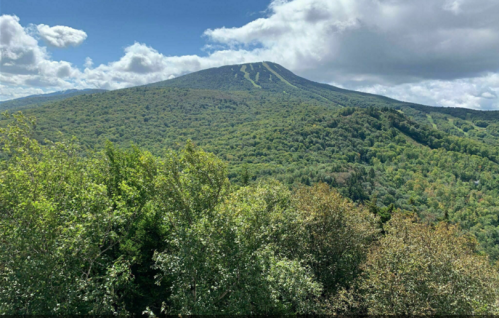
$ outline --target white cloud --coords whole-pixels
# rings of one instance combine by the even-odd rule
[[[269,17],[258,19],[238,28],[222,28],[206,31],[205,35],[214,42],[224,44],[231,48],[245,48],[254,44],[262,45],[264,52],[275,52],[273,60],[311,78],[322,81],[337,81],[350,85],[365,85],[368,77],[372,84],[383,82],[396,83],[429,79],[452,79],[479,75],[480,73],[498,69],[499,63],[495,52],[499,51],[499,6],[490,7],[496,0],[474,0],[471,10],[464,1],[454,0],[457,4],[454,8],[460,11],[459,18],[442,8],[451,2],[442,0],[297,0],[288,2],[273,2]]]
[[[45,24],[41,24],[37,26],[38,33],[43,40],[48,44],[55,47],[60,48],[66,48],[70,46],[77,46],[81,44],[87,37],[87,35],[84,31],[71,28],[67,26],[59,26],[61,25],[51,27]]]
[[[206,57],[201,57],[196,55],[176,56],[165,56],[154,49],[144,44],[136,43],[124,49],[125,54],[120,60],[106,64],[102,64],[92,69],[86,68],[81,78],[89,85],[96,87],[107,89],[114,89],[145,84],[170,79],[188,73],[203,69],[225,65],[259,61],[260,55],[245,51],[235,51],[227,50],[217,51]]]
[[[447,0],[444,4],[443,9],[452,12],[457,15],[457,14],[461,13],[461,7],[464,0]]]
[[[0,62],[2,73],[23,74],[31,74],[36,73],[36,64],[45,59],[47,55],[46,51],[38,46],[37,41],[32,37],[27,34],[19,23],[19,17],[4,15],[0,17]]]
[[[236,28],[218,28],[205,30],[204,36],[208,41],[206,55],[166,56],[145,44],[137,43],[127,47],[119,60],[95,66],[88,57],[83,72],[63,61],[52,61],[41,46],[20,26],[18,17],[10,17],[10,26],[15,26],[16,38],[22,45],[9,44],[5,54],[8,74],[2,74],[11,85],[21,82],[28,85],[59,85],[63,90],[68,87],[91,87],[112,89],[144,84],[167,79],[202,69],[224,65],[269,60],[283,65],[299,75],[321,82],[336,83],[343,87],[383,94],[404,100],[432,105],[478,108],[499,108],[498,100],[499,44],[499,7],[496,0],[296,0],[292,1],[276,0],[269,4],[266,16]],[[13,31],[6,30],[8,40]],[[32,78],[22,80],[23,76]],[[2,25],[2,43],[4,30]]]
[[[86,57],[84,65],[85,68],[91,68],[93,65],[93,61],[90,57]]]
[[[5,97],[4,99],[13,99],[31,95],[41,94],[45,93],[45,91],[39,88],[29,87],[11,86],[0,84],[0,96]]]
[[[418,83],[409,83],[391,86],[381,85],[376,85],[359,88],[359,90],[369,93],[385,95],[399,100],[424,104],[433,106],[456,107],[462,107],[476,109],[499,110],[499,74],[495,73],[490,73],[480,77],[460,79],[451,81],[431,80],[422,81]]]
[[[81,72],[66,61],[52,61],[49,56],[45,48],[39,46],[37,40],[26,32],[19,22],[19,18],[15,16],[4,15],[0,17],[0,65],[1,71],[0,76],[0,80],[4,85],[8,85],[14,89],[19,86],[71,88],[74,84],[70,81],[79,76]],[[2,99],[7,99],[2,93]]]

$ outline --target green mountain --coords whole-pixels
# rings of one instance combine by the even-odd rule
[[[319,102],[331,104],[338,107],[356,106],[360,107],[379,106],[384,106],[388,104],[394,107],[407,104],[386,97],[342,89],[330,85],[314,82],[298,76],[278,64],[270,62],[262,62],[239,65],[224,66],[200,71],[169,80],[147,85],[145,87],[170,87],[227,91],[246,91],[254,93],[261,92],[285,94]]]
[[[252,94],[283,94],[322,104],[326,104],[331,107],[390,107],[405,113],[418,122],[429,125],[453,135],[467,137],[493,144],[498,146],[496,137],[499,137],[499,111],[481,111],[459,108],[433,107],[403,102],[382,96],[338,88],[330,85],[314,82],[298,76],[276,63],[267,62],[238,65],[226,66],[204,70],[173,79],[148,85],[145,87],[170,87],[227,91],[246,91]]]
[[[190,74],[174,79],[149,85],[89,95],[82,95],[24,110],[25,114],[37,118],[36,139],[60,140],[74,135],[87,147],[102,147],[107,139],[123,148],[133,143],[160,156],[166,148],[180,149],[189,138],[205,150],[214,153],[228,163],[230,180],[237,185],[274,177],[290,187],[322,181],[338,189],[345,196],[357,202],[369,204],[372,210],[387,216],[396,208],[415,212],[428,221],[448,220],[459,224],[476,235],[481,243],[481,248],[495,259],[499,258],[499,142],[499,112],[483,112],[459,109],[438,108],[406,103],[380,96],[350,91],[306,80],[274,63],[266,62],[219,67]],[[3,119],[0,126],[5,126],[9,119]]]
[[[11,110],[18,110],[22,108],[33,107],[46,103],[61,100],[80,95],[89,94],[94,94],[104,92],[107,90],[97,89],[87,89],[79,90],[74,89],[68,90],[55,92],[46,94],[33,95],[21,98],[5,101],[0,102],[0,111]]]

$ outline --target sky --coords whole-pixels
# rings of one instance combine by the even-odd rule
[[[31,95],[69,89],[97,88],[117,89],[165,80],[203,69],[225,65],[264,61],[275,62],[308,79],[337,86],[391,97],[400,100],[435,106],[458,107],[487,110],[499,109],[499,0],[254,0],[250,1],[228,0],[187,0],[179,1],[157,0],[0,0],[0,101]]]

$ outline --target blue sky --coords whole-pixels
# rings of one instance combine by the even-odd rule
[[[165,80],[203,69],[225,65],[264,61],[275,62],[308,79],[350,89],[388,96],[396,99],[434,106],[499,109],[499,0],[280,0],[224,1],[194,0],[174,1],[140,0],[2,0],[0,22],[0,101],[59,90],[90,88],[117,89]]]
[[[62,50],[48,47],[54,60],[65,60],[82,67],[86,57],[91,57],[96,65],[119,59],[123,54],[123,49],[137,41],[149,45],[165,55],[206,54],[202,49],[207,42],[202,33],[208,28],[241,26],[263,15],[269,3],[269,0],[233,1],[182,0],[184,1],[144,0],[2,0],[0,13],[18,16],[22,22],[35,24],[62,25],[85,31],[89,37],[79,47]]]

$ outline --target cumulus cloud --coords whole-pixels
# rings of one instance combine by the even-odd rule
[[[443,0],[297,0],[288,2],[274,2],[268,17],[258,19],[238,28],[222,28],[206,31],[205,35],[213,42],[225,44],[231,48],[260,44],[268,52],[275,52],[277,61],[300,73],[321,81],[337,81],[350,85],[375,84],[381,82],[394,84],[429,79],[440,79],[449,80],[470,76],[476,76],[484,72],[499,69],[499,61],[496,57],[499,47],[499,7],[494,0],[453,1]]]
[[[67,26],[59,26],[61,25],[51,27],[45,24],[41,24],[37,26],[38,33],[45,42],[51,46],[59,48],[66,48],[70,46],[77,46],[81,44],[87,37],[87,35],[84,31],[71,28]]]
[[[49,59],[44,48],[22,29],[16,17],[8,17],[10,27],[5,30],[2,23],[2,41],[11,41],[5,54],[6,65],[14,76],[7,75],[7,81],[16,82],[23,76],[39,76],[23,83],[54,85],[67,85],[113,89],[139,85],[167,79],[202,69],[224,65],[269,60],[279,63],[300,75],[313,80],[385,95],[407,101],[439,106],[452,106],[489,109],[499,109],[498,97],[499,49],[499,6],[495,0],[275,0],[270,3],[265,16],[242,26],[233,28],[220,27],[206,30],[203,34],[207,42],[205,55],[166,56],[143,43],[135,43],[127,47],[119,60],[95,66],[88,59],[82,72],[64,61],[56,62]]]
[[[260,61],[261,55],[254,52],[239,50],[241,51],[225,50],[216,51],[205,57],[201,57],[196,55],[174,56],[166,56],[160,53],[156,50],[142,43],[135,43],[125,49],[125,54],[120,60],[106,64],[102,64],[92,69],[86,68],[82,77],[85,82],[92,87],[97,87],[107,89],[114,89],[145,84],[170,79],[188,73],[203,69],[225,65]]]
[[[201,57],[196,55],[178,56],[166,56],[145,44],[135,43],[125,49],[123,57],[116,61],[94,67],[91,57],[86,58],[83,72],[68,62],[52,60],[45,47],[41,46],[33,34],[31,25],[23,29],[18,16],[4,15],[0,17],[0,82],[4,85],[0,91],[0,101],[20,96],[24,91],[27,95],[32,93],[31,88],[47,91],[62,90],[73,88],[94,88],[115,89],[145,84],[168,79],[191,72],[207,68],[250,61],[258,61],[259,57],[252,52],[242,51],[219,50],[206,57]]]
[[[2,73],[25,74],[31,74],[36,73],[36,64],[45,59],[46,55],[46,51],[42,48],[38,47],[37,41],[32,37],[28,35],[19,23],[19,18],[15,16],[10,16],[4,15],[0,17],[0,60]]]
[[[12,86],[0,84],[0,96],[5,97],[4,99],[13,99],[22,97],[27,96],[39,94],[43,94],[45,91],[39,88],[31,87],[26,87]]]
[[[55,61],[51,60],[45,48],[38,45],[38,41],[26,32],[19,22],[19,18],[15,16],[3,15],[0,18],[0,81],[5,84],[15,86],[41,86],[39,87],[51,86],[65,88],[71,87],[73,84],[66,80],[80,76],[80,71],[72,66],[71,63],[64,61]]]
[[[196,56],[191,57],[187,56],[177,57],[167,57],[147,45],[139,43],[135,43],[125,49],[125,54],[120,60],[106,64],[102,64],[92,69],[88,68],[84,70],[83,78],[89,84],[95,87],[110,89],[114,89],[145,84],[168,79],[174,76],[201,69],[199,62],[200,58]],[[194,66],[188,65],[194,63]]]

